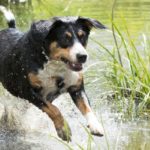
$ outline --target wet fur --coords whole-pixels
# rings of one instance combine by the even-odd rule
[[[51,103],[56,97],[65,92],[69,92],[73,100],[84,116],[88,112],[92,113],[88,102],[84,102],[85,96],[84,85],[82,73],[78,71],[74,71],[66,67],[66,65],[62,60],[61,62],[61,57],[64,57],[70,61],[78,61],[69,56],[74,55],[80,52],[85,54],[84,46],[86,47],[88,36],[92,27],[101,28],[105,28],[104,26],[95,20],[90,19],[86,18],[74,17],[56,17],[50,20],[43,20],[33,23],[28,31],[24,33],[15,28],[15,23],[12,27],[8,22],[10,28],[0,31],[0,80],[5,88],[16,97],[20,97],[27,100],[47,113],[53,121],[58,134],[63,140],[68,140],[67,136],[64,130],[64,120],[61,114],[57,108],[53,105]],[[94,133],[95,132],[100,134],[100,130],[92,130],[95,127],[91,126],[91,130]],[[71,39],[67,41],[64,41],[64,35]],[[78,41],[78,46],[73,46],[75,41]],[[70,132],[69,139],[70,139],[71,134]],[[82,37],[85,33],[85,35],[82,39]],[[89,120],[89,117],[86,119]]]
[[[86,46],[88,37],[90,30],[91,26],[84,26],[86,19],[71,17],[62,18],[58,19],[57,17],[50,20],[43,20],[33,23],[30,29],[25,33],[20,32],[18,29],[12,28],[7,29],[0,31],[0,80],[5,88],[14,95],[28,100],[34,104],[39,107],[43,104],[42,100],[43,101],[41,93],[42,87],[36,87],[32,85],[28,77],[29,74],[32,73],[36,75],[41,71],[38,70],[43,70],[46,63],[50,60],[55,59],[52,55],[56,55],[64,50],[65,56],[68,57],[65,50],[73,44],[73,40],[77,37],[73,37],[71,41],[66,44],[64,40],[63,34],[64,30],[68,31],[67,28],[74,28],[74,31],[78,31],[79,28],[83,30],[86,34],[85,39],[80,41],[83,46]],[[56,40],[60,48],[55,53],[55,50],[50,51],[51,44],[53,44]],[[66,24],[62,27],[62,21],[65,20]],[[71,36],[74,36],[70,29],[69,29]],[[79,19],[77,24],[73,23]],[[60,93],[58,91],[54,93]],[[54,74],[58,77],[59,75]],[[78,34],[81,36],[81,33]],[[54,23],[55,21],[55,25],[53,25]],[[69,89],[69,85],[67,88]]]

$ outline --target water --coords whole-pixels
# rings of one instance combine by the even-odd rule
[[[99,76],[98,77],[102,76],[102,73],[91,67],[85,73],[86,90],[91,100],[92,107],[95,109],[100,120],[102,120],[105,130],[106,134],[103,138],[94,137],[95,144],[93,144],[94,149],[98,149],[99,146],[101,150],[105,149],[130,150],[150,150],[150,121],[146,118],[139,118],[135,120],[130,121],[126,121],[122,118],[122,114],[117,112],[113,109],[114,107],[105,100],[105,98],[102,99],[102,95],[110,88],[105,86],[103,77],[98,82],[94,82],[98,78],[90,78],[90,84],[87,76],[95,74]],[[0,0],[0,4],[2,4],[10,8],[14,13],[17,21],[17,25],[20,30],[26,31],[30,26],[33,21],[41,19],[45,19],[49,18],[53,16],[73,15],[77,15],[91,17],[97,19],[107,26],[107,27],[111,28],[111,12],[113,1],[111,0],[90,0],[92,1],[84,0],[43,0],[45,1],[37,0],[29,0],[24,3],[8,3],[4,0]],[[124,31],[125,27],[122,21],[126,22],[126,25],[133,39],[138,43],[141,38],[143,33],[145,33],[149,40],[150,34],[150,0],[137,1],[139,0],[118,0],[115,11],[115,21],[120,30]],[[51,139],[47,134],[33,132],[26,135],[21,135],[17,133],[12,132],[0,131],[0,150],[11,150],[32,149],[47,150],[67,149],[61,144],[56,141]],[[70,144],[74,146],[74,149],[78,149],[76,143],[77,143],[86,147],[87,141],[87,135],[80,123],[85,124],[84,119],[67,96],[58,101],[57,105],[58,105],[64,114],[68,121],[72,129],[73,135],[73,142]],[[109,48],[113,47],[114,43],[111,32],[101,31],[96,31],[94,30],[91,35],[91,37],[99,41]],[[97,63],[98,59],[97,55],[99,55],[96,44],[91,40],[89,42],[88,49],[91,57],[89,61],[88,66],[93,64],[93,59],[95,60],[94,62]],[[6,22],[2,15],[0,15],[0,27],[1,29],[6,27]],[[53,126],[49,130],[56,136]],[[102,51],[100,58],[103,59],[104,54]],[[100,69],[103,69],[103,65],[101,61]],[[1,95],[6,92],[0,92]],[[62,99],[68,99],[67,102]]]

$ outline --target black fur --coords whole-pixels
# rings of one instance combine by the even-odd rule
[[[82,73],[75,73],[71,71],[82,71],[82,64],[86,62],[87,54],[85,48],[87,44],[89,34],[92,27],[98,28],[102,29],[105,28],[101,23],[95,20],[87,18],[79,17],[56,17],[49,20],[43,20],[33,23],[28,31],[24,33],[15,28],[15,21],[8,21],[9,28],[4,30],[0,31],[0,81],[7,90],[13,95],[27,100],[48,114],[51,119],[53,120],[58,136],[65,140],[69,141],[71,138],[71,132],[69,126],[67,127],[69,134],[65,132],[64,127],[64,120],[59,110],[55,106],[51,104],[59,95],[65,92],[69,93],[75,103],[82,113],[87,113],[84,107],[88,107],[83,100],[88,99],[85,92],[83,82]],[[53,67],[52,71],[45,77],[45,73],[47,73],[45,66],[46,62],[50,67]],[[55,66],[50,62],[56,59],[58,64]],[[80,99],[82,102],[83,108],[77,105]],[[65,66],[65,70],[55,71],[57,70]],[[48,84],[52,83],[50,89]],[[45,85],[45,78],[48,83]],[[4,7],[1,7],[1,10],[4,10]],[[59,62],[62,67],[59,68]],[[61,71],[64,75],[61,77]],[[98,131],[96,134],[101,135]],[[6,17],[5,11],[3,11]],[[95,133],[91,129],[91,132]],[[68,75],[70,72],[70,77]],[[39,71],[42,70],[42,73]],[[57,66],[56,70],[55,67]]]
[[[40,106],[43,102],[42,103],[40,93],[39,95],[30,84],[27,77],[28,73],[32,71],[37,72],[39,68],[43,68],[43,64],[47,61],[45,57],[42,53],[42,51],[43,51],[41,47],[38,47],[38,43],[37,46],[35,41],[34,43],[30,32],[24,33],[22,33],[15,29],[7,29],[0,32],[0,61],[0,79],[4,87],[11,93],[15,96],[23,98],[28,100],[37,106]]]
[[[40,108],[44,103],[42,99],[42,95],[40,93],[41,89],[36,88],[31,85],[28,79],[28,73],[33,72],[38,73],[38,69],[43,69],[43,65],[49,60],[46,58],[50,56],[48,49],[50,42],[57,40],[60,47],[68,47],[72,45],[72,41],[65,40],[62,30],[69,29],[71,33],[71,27],[76,31],[76,29],[81,28],[85,31],[87,35],[82,39],[76,37],[84,45],[86,45],[87,40],[90,30],[91,26],[99,28],[104,28],[104,26],[97,21],[84,18],[78,18],[76,22],[68,17],[63,17],[61,18],[57,17],[50,20],[43,20],[33,23],[30,29],[25,33],[20,32],[19,30],[11,28],[0,31],[0,80],[5,88],[16,97],[20,97],[28,100],[35,105]],[[62,80],[57,82],[58,86],[58,89],[62,87],[63,84]],[[60,94],[59,91],[53,95],[49,94],[48,97],[54,97]],[[7,24],[12,24],[11,27],[15,27],[14,24],[11,22]],[[83,24],[87,21],[90,26]],[[75,99],[74,95],[71,91],[73,99]],[[62,21],[65,19],[68,21]]]
[[[8,24],[9,28],[16,28],[15,20],[11,20],[7,22],[9,23]]]

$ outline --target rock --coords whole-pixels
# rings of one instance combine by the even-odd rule
[[[52,137],[53,136],[57,137],[57,135],[53,124],[49,117],[39,109],[27,101],[19,98],[14,97],[5,90],[3,90],[1,95],[1,92],[0,95],[0,150],[4,150],[13,149],[18,150],[22,149],[23,150],[27,149],[34,150],[34,149],[39,150],[50,150],[59,149],[64,150],[66,149],[64,145],[59,142]]]
[[[53,126],[52,122],[45,113],[44,113],[26,100],[14,97],[6,91],[3,92],[5,92],[5,96],[1,96],[0,99],[0,129],[5,129],[13,131],[22,132],[40,132],[49,133],[51,129],[49,128],[53,128]]]

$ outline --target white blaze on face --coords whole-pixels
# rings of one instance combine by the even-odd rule
[[[71,49],[70,50],[70,55],[71,59],[73,62],[77,62],[77,54],[83,55],[87,55],[88,57],[88,55],[85,48],[84,48],[80,42],[75,42]]]

